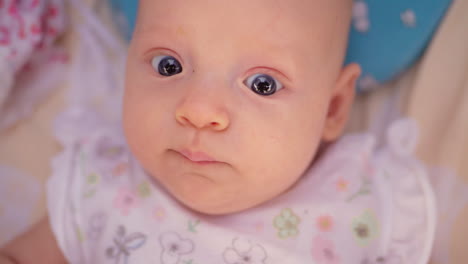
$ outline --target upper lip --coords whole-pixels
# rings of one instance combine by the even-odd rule
[[[180,150],[179,152],[188,159],[194,162],[219,162],[207,154],[203,152],[199,151],[193,151],[186,149],[182,149],[184,150]]]

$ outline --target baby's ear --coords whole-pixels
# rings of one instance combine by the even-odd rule
[[[354,100],[356,82],[361,73],[361,67],[354,63],[346,66],[342,69],[331,95],[328,111],[323,132],[322,139],[327,142],[331,142],[340,136],[346,124],[352,104]]]

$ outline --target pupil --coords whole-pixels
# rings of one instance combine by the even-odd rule
[[[177,74],[181,72],[181,66],[179,62],[175,59],[172,57],[167,57],[169,58],[165,58],[160,62],[159,67],[159,73],[162,75],[167,76],[171,76]]]
[[[255,92],[261,95],[270,95],[276,92],[276,84],[272,78],[272,77],[265,75],[263,75],[256,78],[253,83],[253,88]]]

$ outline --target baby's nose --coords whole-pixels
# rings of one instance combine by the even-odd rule
[[[214,102],[210,102],[210,99],[204,100],[199,100],[191,98],[186,98],[177,108],[176,113],[175,113],[177,122],[182,125],[185,126],[193,127],[197,129],[208,129],[216,131],[222,131],[228,128],[230,122],[228,114],[226,110],[222,108],[221,104]],[[213,97],[211,100],[215,100]]]

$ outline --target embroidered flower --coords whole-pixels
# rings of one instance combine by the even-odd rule
[[[312,256],[314,260],[317,264],[338,264],[341,262],[340,258],[336,252],[334,243],[332,241],[322,237],[319,235],[313,239],[312,246]]]
[[[100,179],[99,175],[95,173],[91,173],[87,176],[86,180],[87,184],[92,185],[98,184]]]
[[[128,263],[128,258],[130,257],[131,253],[144,245],[146,241],[147,237],[143,234],[139,232],[134,233],[127,235],[126,230],[124,226],[119,226],[117,229],[116,235],[113,241],[114,245],[106,249],[106,254],[108,258],[114,259],[116,264],[124,264]]]
[[[360,187],[361,182],[357,178],[359,177],[355,174],[360,174],[359,168],[356,168],[356,164],[349,161],[342,161],[347,163],[345,166],[346,170],[339,168],[334,169],[334,168],[327,172],[328,177],[324,184],[320,187],[320,191],[323,196],[332,199],[341,200],[345,200],[349,198],[353,193],[358,191]]]
[[[112,175],[116,177],[123,175],[126,171],[127,172],[128,167],[128,163],[126,162],[122,162],[117,164],[111,169],[111,171]]]
[[[187,229],[188,231],[193,233],[197,233],[197,228],[201,221],[198,219],[197,219],[193,221],[192,220],[188,220],[187,225]]]
[[[75,229],[77,240],[81,243],[85,242],[85,237],[82,231],[79,227],[76,227]]]
[[[159,206],[157,207],[156,208],[154,212],[154,216],[157,221],[162,222],[166,217],[166,211],[163,207]]]
[[[228,264],[259,264],[266,263],[267,255],[266,251],[261,245],[257,244],[253,244],[249,241],[236,238],[232,242],[232,246],[226,249],[223,254],[224,262]]]
[[[138,185],[138,193],[140,197],[145,198],[149,197],[151,194],[151,188],[149,183],[145,181],[145,182],[142,183]]]
[[[348,191],[349,187],[349,183],[346,179],[340,178],[336,181],[336,188],[338,192],[344,192]]]
[[[189,239],[184,239],[180,237],[180,235],[174,232],[169,232],[161,235],[159,239],[162,248],[161,259],[161,264],[178,264],[180,259],[182,255],[190,254],[194,249],[194,243]]]
[[[282,210],[280,214],[275,217],[273,223],[274,227],[278,230],[278,236],[283,239],[290,237],[297,236],[299,232],[298,230],[298,226],[300,222],[300,217],[295,214],[294,214],[292,210],[288,208]]]
[[[126,152],[125,146],[120,142],[112,137],[106,136],[102,136],[104,137],[99,138],[96,144],[95,153],[96,156],[103,159],[110,161],[116,161],[123,156]]]
[[[126,146],[123,142],[124,141],[115,135],[106,135],[97,139],[95,144],[94,151],[95,164],[99,170],[100,173],[104,176],[105,180],[114,180],[118,177],[124,175],[128,170],[129,165],[128,162],[128,154]]]
[[[79,165],[82,177],[84,178],[86,184],[83,188],[83,192],[82,193],[83,197],[87,199],[92,197],[96,194],[98,185],[99,185],[100,180],[100,176],[96,173],[92,172],[89,172],[88,167],[88,159],[87,155],[83,152],[81,152],[80,155]]]
[[[134,192],[130,190],[125,188],[120,188],[122,189],[119,189],[118,193],[114,200],[114,207],[120,210],[120,211],[124,216],[128,215],[131,209],[139,205],[139,200],[137,196]]]
[[[379,224],[377,218],[374,213],[370,210],[366,210],[359,216],[354,219],[352,223],[352,231],[356,240],[360,246],[366,247],[368,244],[378,236],[379,228]]]
[[[332,217],[328,215],[323,215],[319,217],[318,216],[316,224],[319,230],[325,232],[331,231],[333,228],[334,223]]]

